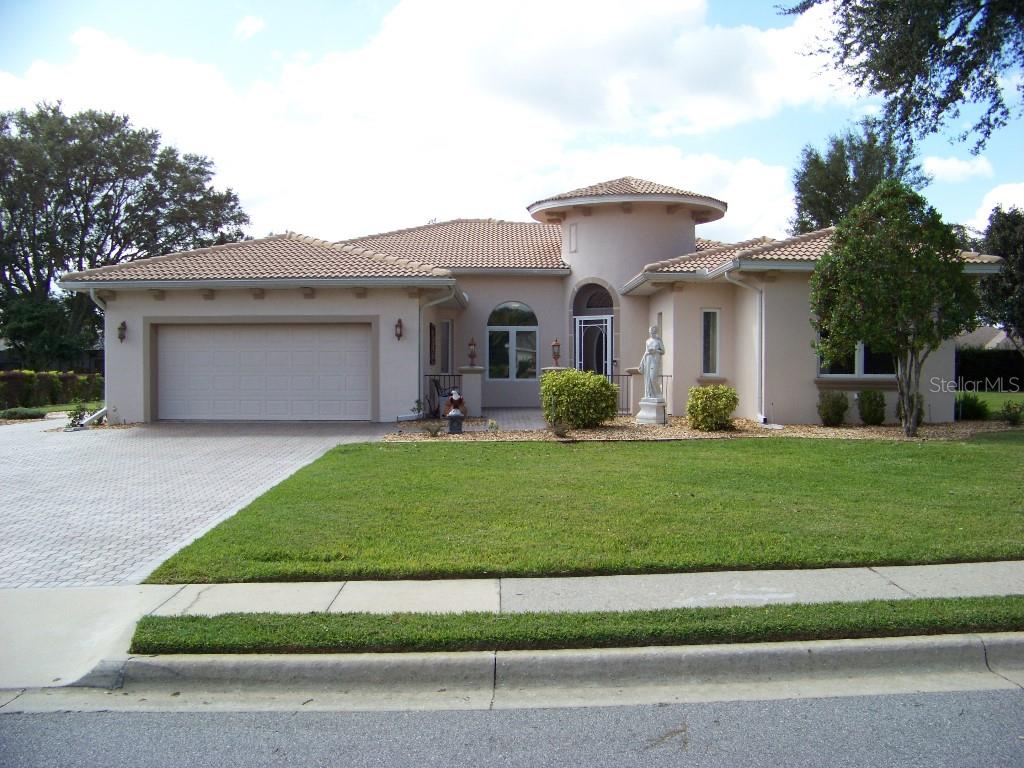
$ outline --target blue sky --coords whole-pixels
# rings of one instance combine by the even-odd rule
[[[69,111],[91,107],[128,113],[137,125],[160,130],[167,142],[215,160],[218,185],[235,188],[251,217],[254,236],[287,229],[333,239],[460,216],[524,219],[529,202],[570,188],[629,174],[719,197],[731,205],[725,220],[700,228],[703,236],[727,239],[783,234],[792,211],[792,170],[804,145],[824,146],[827,137],[877,108],[877,101],[854,90],[809,51],[829,25],[826,12],[797,18],[778,15],[775,2],[640,0],[630,3],[521,1],[513,4],[426,0],[329,2],[181,2],[157,4],[103,0],[7,0],[0,9],[0,110],[61,98]],[[1020,120],[999,131],[979,158],[944,136],[929,138],[918,150],[934,181],[923,192],[950,222],[981,224],[994,203],[1024,205],[1024,158]]]

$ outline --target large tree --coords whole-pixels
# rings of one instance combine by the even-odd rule
[[[917,193],[896,181],[885,181],[837,225],[831,248],[817,264],[811,280],[812,323],[819,332],[818,352],[827,364],[847,358],[861,341],[876,352],[890,353],[895,358],[901,421],[906,435],[915,436],[918,427],[922,365],[942,342],[974,327],[979,302],[973,280],[964,274],[959,245],[952,228],[942,222],[940,215]]]
[[[877,120],[866,118],[854,129],[830,137],[824,153],[809,144],[803,148],[799,165],[793,173],[796,211],[791,223],[791,234],[801,234],[834,225],[867,197],[880,182],[887,179],[896,180],[916,189],[923,187],[929,180],[922,172],[911,148],[898,144]]]
[[[249,221],[232,190],[218,191],[212,186],[213,164],[208,158],[161,145],[157,131],[134,128],[127,116],[89,110],[70,116],[59,105],[42,104],[35,110],[0,113],[0,302],[4,305],[18,297],[52,307],[32,312],[22,302],[3,314],[3,323],[13,317],[34,318],[62,313],[67,338],[79,344],[94,335],[96,312],[87,296],[55,296],[57,278],[63,273],[104,266],[140,258],[238,240],[244,236],[241,227]]]
[[[960,120],[962,107],[976,104],[982,111],[971,127],[960,134],[959,140],[976,135],[975,152],[983,148],[993,131],[1006,125],[1013,115],[1022,115],[1022,106],[1005,92],[1016,89],[1019,97],[1024,97],[1024,80],[1012,81],[1008,75],[1024,65],[1024,4],[1019,0],[804,0],[784,11],[800,14],[815,6],[832,2],[833,36],[829,49],[836,67],[848,74],[856,85],[870,89],[884,98],[884,117],[888,126],[907,141],[939,132],[945,123]]]
[[[981,317],[985,322],[1002,327],[1019,352],[1024,356],[1024,211],[1014,207],[1007,210],[997,207],[992,211],[982,244],[983,249],[986,253],[1002,256],[1004,262],[999,273],[983,280],[981,284]]]

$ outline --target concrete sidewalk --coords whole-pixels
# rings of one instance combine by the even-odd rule
[[[659,575],[524,579],[520,578],[419,581],[360,581],[268,584],[162,585],[56,589],[0,589],[0,689],[67,685],[89,672],[103,659],[125,658],[135,623],[144,615],[211,615],[239,612],[454,612],[477,611],[504,612],[557,611],[566,612],[724,606],[754,606],[771,604],[1024,594],[1024,560],[992,563],[783,571],[742,571]]]

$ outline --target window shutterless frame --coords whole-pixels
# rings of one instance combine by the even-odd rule
[[[853,355],[853,372],[830,372],[819,356],[818,360],[818,377],[854,377],[859,378],[885,380],[894,378],[896,374],[895,368],[890,372],[868,372],[868,368],[876,365],[878,356],[871,355],[870,350],[861,342],[859,342]]]
[[[487,326],[487,379],[500,381],[519,380],[537,380],[537,348],[538,326]],[[495,375],[495,371],[505,368],[505,375]],[[524,375],[519,375],[525,363]]]
[[[720,354],[720,309],[706,309],[702,308],[701,313],[702,318],[701,329],[701,348],[702,364],[701,368],[703,376],[720,376],[720,370],[719,358]]]

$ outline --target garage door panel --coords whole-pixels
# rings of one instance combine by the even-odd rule
[[[157,331],[157,408],[160,419],[366,420],[370,418],[370,326],[363,324],[225,325],[160,325]]]

